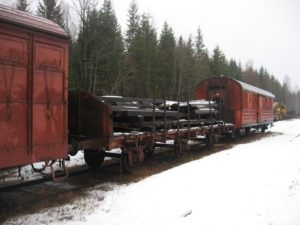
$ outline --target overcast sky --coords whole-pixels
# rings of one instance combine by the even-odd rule
[[[200,26],[204,38],[204,42],[210,53],[218,45],[228,58],[233,58],[245,65],[248,61],[252,62],[255,68],[262,66],[266,67],[270,73],[282,82],[285,75],[290,76],[292,89],[297,86],[300,90],[300,0],[183,0],[136,0],[141,13],[146,12],[153,16],[154,26],[160,31],[165,20],[171,25],[177,37],[182,34],[186,39],[190,34],[195,35],[198,27]],[[128,10],[131,0],[112,0],[118,20],[123,30],[126,29]],[[34,6],[38,0],[27,0]],[[0,0],[0,2],[10,3],[14,1]],[[62,0],[71,4],[73,0]],[[100,6],[104,0],[98,0]]]

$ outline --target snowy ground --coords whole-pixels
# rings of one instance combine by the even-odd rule
[[[16,168],[10,169],[3,171],[0,172],[0,187],[1,185],[5,186],[5,182],[15,182],[19,180],[32,180],[44,177],[42,173],[37,173],[33,171],[31,166],[29,165],[22,167],[22,168],[20,172],[20,177]],[[65,163],[66,167],[70,169],[73,168],[78,167],[85,166],[85,162],[83,156],[83,152],[79,151],[77,155],[71,158],[73,159],[69,161],[65,161]],[[43,167],[44,163],[45,162],[39,162],[34,164],[35,168],[39,169]],[[44,174],[51,175],[51,171],[49,167],[47,167],[43,172]],[[58,162],[54,164],[54,169],[57,170],[61,170],[61,168]]]
[[[220,152],[147,178],[139,182],[128,185],[104,184],[87,191],[87,195],[82,199],[77,199],[68,205],[43,211],[37,214],[20,217],[6,222],[8,224],[37,224],[104,225],[120,224],[125,225],[151,225],[155,224],[174,225],[180,224],[229,225],[300,225],[300,120],[276,122],[271,131],[277,134],[252,143],[238,145],[231,149]]]

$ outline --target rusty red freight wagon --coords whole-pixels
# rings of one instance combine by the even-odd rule
[[[225,77],[214,77],[202,81],[196,86],[195,97],[197,99],[211,99],[219,104],[219,118],[227,123],[233,123],[236,129],[242,131],[248,131],[252,128],[260,128],[264,131],[267,127],[267,126],[273,122],[273,112],[272,110],[274,95],[267,91],[248,84],[237,80]]]
[[[4,168],[18,166],[40,161],[47,161],[67,157],[68,153],[67,130],[67,107],[68,44],[69,37],[61,27],[51,21],[0,5],[0,168]]]

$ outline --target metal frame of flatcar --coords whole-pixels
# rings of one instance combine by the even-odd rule
[[[117,148],[123,149],[121,155],[124,155],[127,159],[129,166],[136,162],[143,161],[143,157],[139,156],[144,154],[143,152],[146,148],[150,149],[150,153],[152,153],[156,147],[161,147],[174,148],[176,155],[181,155],[183,151],[184,146],[187,145],[189,140],[195,140],[204,142],[209,147],[215,142],[216,136],[223,134],[234,133],[234,124],[226,124],[220,121],[213,121],[210,102],[209,100],[210,116],[206,123],[200,126],[190,127],[191,122],[190,115],[188,116],[187,127],[182,128],[183,124],[179,120],[179,105],[178,103],[176,122],[177,120],[177,126],[173,129],[166,129],[166,100],[157,100],[161,103],[164,102],[163,122],[164,129],[161,131],[155,131],[155,106],[156,100],[152,99],[153,106],[152,113],[152,130],[147,132],[127,133],[123,133],[118,136],[114,136],[111,132],[111,136],[104,135],[92,138],[91,136],[81,137],[80,130],[80,118],[78,121],[78,134],[73,136],[73,142],[70,146],[70,151],[75,153],[80,149],[85,150],[85,153],[90,154],[87,152],[106,152],[105,155],[102,154],[98,157],[113,156],[121,158],[120,154],[110,153],[110,150]],[[96,100],[97,99],[86,92],[78,92],[78,103],[83,104],[83,99],[85,98],[90,99],[86,101],[97,101],[98,103],[97,104],[105,105],[112,108],[110,105]],[[108,126],[106,123],[104,130],[105,133],[113,131],[113,121],[110,121]],[[107,118],[111,118],[112,116],[103,115],[103,111],[98,115]],[[165,143],[167,139],[174,140],[174,144]],[[81,105],[78,105],[78,114],[81,114]],[[137,155],[138,160],[134,161],[133,159],[133,155]],[[200,138],[197,136],[204,136],[205,138]],[[73,97],[69,97],[72,102]],[[112,109],[107,111],[112,113]],[[88,96],[88,98],[83,96],[82,95]],[[134,98],[130,98],[129,99],[134,100]],[[75,96],[76,92],[72,95]],[[89,105],[85,105],[87,108]]]

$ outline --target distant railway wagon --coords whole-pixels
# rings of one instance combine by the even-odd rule
[[[273,121],[273,100],[275,96],[271,93],[262,89],[256,87],[237,80],[225,77],[216,77],[201,81],[196,88],[195,95],[195,99],[210,99],[218,103],[219,107],[219,119],[220,119],[228,123],[233,123],[238,131],[248,131],[252,128],[260,128],[264,131]]]
[[[68,152],[67,133],[67,104],[68,47],[68,36],[63,29],[51,21],[35,16],[28,14],[0,5],[0,168],[17,166],[36,162],[53,160],[67,157]]]
[[[280,120],[282,120],[286,118],[287,116],[287,109],[286,105],[280,102],[274,102],[273,105],[273,109],[274,119],[275,121]]]

